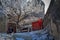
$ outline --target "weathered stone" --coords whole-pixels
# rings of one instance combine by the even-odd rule
[[[44,18],[44,21],[43,26],[46,27],[50,22],[50,30],[51,34],[55,37],[55,40],[60,40],[59,38],[60,36],[60,7],[59,3],[60,5],[60,0],[51,0],[51,2],[47,12]]]

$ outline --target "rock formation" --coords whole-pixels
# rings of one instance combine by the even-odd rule
[[[52,34],[55,38],[55,40],[60,40],[59,38],[60,36],[59,32],[60,34],[60,28],[59,30],[60,26],[60,7],[59,3],[60,5],[60,0],[51,0],[51,2],[47,12],[44,18],[44,22],[43,25],[44,27],[48,26],[50,30],[50,34]]]

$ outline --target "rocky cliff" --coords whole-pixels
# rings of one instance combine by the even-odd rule
[[[60,7],[59,3],[60,5],[60,0],[51,0],[51,2],[47,12],[44,18],[44,21],[43,25],[44,27],[48,26],[50,30],[50,34],[52,34],[55,38],[55,40],[60,40],[59,38],[60,36],[59,37],[60,33],[59,35],[60,31],[60,28],[59,30],[60,26],[60,17],[59,19],[60,15]]]

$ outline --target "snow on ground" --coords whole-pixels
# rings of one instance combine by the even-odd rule
[[[54,38],[50,35],[49,34],[47,29],[44,29],[42,30],[35,31],[23,33],[15,33],[10,35],[8,34],[3,34],[1,35],[0,33],[0,40],[13,40],[13,38],[16,38],[14,40],[52,40]]]

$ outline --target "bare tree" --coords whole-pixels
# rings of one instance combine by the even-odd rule
[[[19,25],[21,24],[21,20],[22,21],[31,13],[36,12],[36,13],[41,11],[40,8],[40,6],[38,5],[34,2],[35,3],[31,2],[27,2],[24,0],[9,0],[11,1],[5,0],[7,1],[2,2],[4,6],[6,12],[9,18],[8,21],[9,19],[11,23],[11,21],[16,23],[17,24],[17,28],[21,28],[20,27]],[[35,4],[36,4],[36,6],[32,6]],[[6,3],[6,4],[5,5],[5,3]]]
[[[22,16],[22,11],[20,7],[20,9],[12,8],[11,8],[10,12],[11,13],[7,15],[9,16],[10,15],[10,19],[9,20],[11,19],[13,21],[17,24],[17,28],[21,29],[20,28],[19,24],[20,25],[19,23],[23,20],[24,20],[25,17],[27,17],[27,15],[25,11],[26,10],[22,10],[24,11],[24,14]],[[14,15],[15,15],[15,16],[14,17]]]

